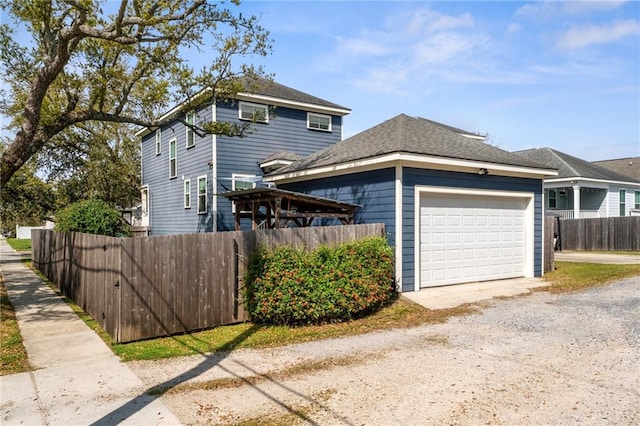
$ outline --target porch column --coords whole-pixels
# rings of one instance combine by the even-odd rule
[[[572,187],[573,188],[573,192],[574,198],[573,196],[574,212],[574,219],[579,219],[580,217],[580,206],[581,202],[580,197],[580,187],[581,186],[577,185]]]

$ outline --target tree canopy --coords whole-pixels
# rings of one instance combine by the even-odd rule
[[[233,9],[240,1],[212,3],[206,0],[122,0],[118,2],[86,0],[14,0],[1,4],[4,21],[0,26],[0,72],[8,87],[1,93],[0,112],[11,119],[9,130],[15,135],[2,151],[0,162],[0,183],[3,187],[20,168],[46,147],[60,149],[68,155],[95,144],[104,146],[104,138],[81,138],[101,123],[155,127],[177,118],[165,115],[160,119],[160,112],[166,110],[171,102],[186,101],[191,108],[202,103],[231,98],[244,87],[242,76],[264,76],[263,68],[245,63],[249,57],[269,55],[271,48],[269,33],[260,26],[256,16],[245,16]],[[224,123],[198,123],[200,132],[233,135],[242,134],[245,128]],[[185,49],[210,57],[209,65],[196,71],[183,56]],[[204,88],[211,89],[211,97],[196,96]],[[14,36],[26,32],[31,39]]]

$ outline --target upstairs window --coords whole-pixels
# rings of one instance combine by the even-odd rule
[[[245,120],[264,123],[268,123],[268,109],[266,105],[255,104],[243,102],[239,102],[239,117],[241,120]]]
[[[619,192],[619,216],[622,217],[626,216],[626,190],[624,189],[620,189]]]
[[[161,130],[159,129],[157,129],[155,133],[155,147],[156,155],[160,155],[161,153]]]
[[[195,134],[194,130],[190,127],[186,125],[186,148],[189,148],[195,146]],[[195,111],[190,111],[186,114],[186,118],[185,120],[188,125],[195,126]]]
[[[207,176],[202,176],[198,178],[198,213],[203,214],[207,212]]]
[[[169,143],[169,161],[170,173],[169,178],[173,178],[177,177],[177,154],[176,139],[172,139]]]
[[[307,113],[307,128],[309,129],[330,132],[332,131],[332,123],[331,116],[324,115],[312,113]]]
[[[186,179],[184,182],[184,208],[186,209],[191,207],[190,199],[191,189],[190,179]]]
[[[548,189],[548,207],[551,209],[555,209],[557,206],[557,195],[556,190],[552,189]]]

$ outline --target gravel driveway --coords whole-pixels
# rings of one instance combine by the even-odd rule
[[[544,292],[514,299],[490,301],[478,314],[452,319],[446,323],[262,350],[240,350],[229,354],[191,357],[156,362],[133,362],[128,364],[148,385],[172,388],[163,397],[164,401],[185,424],[234,424],[248,419],[271,418],[274,424],[365,425],[414,424],[593,424],[640,425],[640,276],[608,286],[568,295],[554,295]]]

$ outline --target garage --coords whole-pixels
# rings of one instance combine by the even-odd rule
[[[483,194],[481,193],[457,192],[449,193],[441,191],[420,191],[419,206],[419,276],[421,288],[481,281],[520,277],[528,275],[527,224],[530,199],[526,194],[501,193],[497,192]]]

